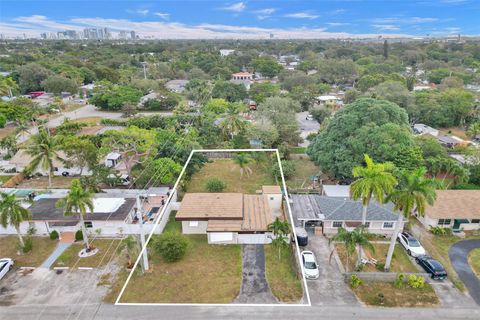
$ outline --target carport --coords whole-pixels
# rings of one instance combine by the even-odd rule
[[[292,211],[295,221],[296,226],[301,226],[305,228],[306,222],[314,222],[321,223],[326,217],[321,213],[320,207],[317,201],[317,195],[301,194],[291,194],[292,203]]]

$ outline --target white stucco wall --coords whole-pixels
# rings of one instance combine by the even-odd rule
[[[192,226],[191,223],[193,221],[182,221],[182,233],[187,234],[205,234],[207,233],[208,221],[197,221],[198,225],[196,226]]]

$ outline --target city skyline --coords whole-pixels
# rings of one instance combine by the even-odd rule
[[[249,39],[274,37],[279,39],[298,38],[357,38],[382,36],[387,37],[403,37],[467,35],[476,35],[480,33],[476,24],[476,18],[480,10],[480,3],[471,0],[407,1],[356,1],[352,0],[304,2],[286,1],[279,2],[265,1],[153,1],[145,2],[123,1],[113,3],[104,1],[97,2],[89,1],[7,1],[0,3],[0,33],[8,37],[18,37],[39,38],[42,33],[51,34],[70,30],[79,33],[88,28],[102,29],[108,28],[116,38],[123,32],[133,31],[142,38],[169,39],[207,39],[238,38]]]

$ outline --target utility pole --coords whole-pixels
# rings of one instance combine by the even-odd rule
[[[148,254],[146,246],[144,230],[143,225],[144,221],[143,220],[143,211],[142,204],[140,200],[140,196],[138,194],[136,198],[137,208],[137,213],[139,216],[140,229],[141,249],[143,252],[142,256],[143,266],[144,272],[148,270],[149,270]]]
[[[147,78],[146,68],[147,62],[143,61],[145,62],[141,62],[141,63],[143,66],[144,75],[144,79],[148,79]]]

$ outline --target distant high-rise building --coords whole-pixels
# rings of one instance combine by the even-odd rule
[[[41,38],[42,39],[46,40],[48,38],[48,34],[46,33],[42,33],[40,34]]]
[[[127,39],[127,35],[126,31],[120,31],[119,34],[119,39],[125,40]]]
[[[85,28],[84,31],[84,37],[85,39],[89,39],[94,40],[99,38],[98,34],[98,30],[95,28]]]
[[[136,35],[135,31],[131,31],[130,34],[132,40],[135,40],[136,39]]]
[[[4,40],[5,39],[5,35],[4,34],[0,34],[0,39]]]
[[[103,28],[103,31],[104,39],[111,39],[111,34],[109,30],[107,29],[109,28]]]

